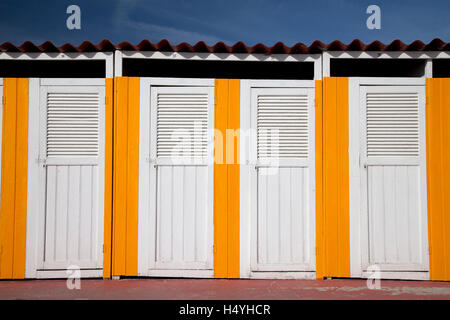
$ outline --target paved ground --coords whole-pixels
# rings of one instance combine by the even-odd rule
[[[254,299],[378,299],[443,299],[450,300],[450,283],[425,281],[381,281],[381,289],[375,290],[368,289],[365,280],[348,279],[316,280],[235,280],[171,279],[125,279],[121,280],[81,280],[81,290],[68,290],[66,284],[66,280],[34,280],[0,281],[0,299],[87,299],[91,300],[102,299],[162,299],[166,300],[201,299],[229,300]]]

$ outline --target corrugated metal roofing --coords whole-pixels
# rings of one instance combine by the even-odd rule
[[[177,45],[173,45],[166,39],[162,40],[157,43],[153,43],[148,40],[144,40],[135,45],[128,42],[123,42],[115,44],[106,39],[97,44],[87,41],[82,42],[78,47],[68,42],[61,46],[56,46],[52,42],[47,41],[38,46],[28,40],[18,47],[10,42],[6,42],[0,45],[0,52],[58,52],[62,53],[75,52],[110,52],[116,49],[130,51],[153,51],[176,52],[230,53],[267,54],[307,54],[320,53],[324,51],[450,51],[450,44],[436,38],[426,44],[419,40],[414,41],[410,44],[406,44],[399,40],[395,40],[388,44],[377,41],[366,44],[360,40],[356,39],[347,44],[337,40],[327,44],[317,40],[308,46],[303,43],[299,42],[290,47],[281,42],[279,42],[272,46],[267,46],[263,44],[259,43],[253,46],[249,46],[240,41],[231,46],[227,45],[223,42],[219,42],[212,46],[208,46],[205,42],[201,41],[193,45],[184,42]]]

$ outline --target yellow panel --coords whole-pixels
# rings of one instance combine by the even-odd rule
[[[138,155],[139,133],[139,78],[117,77],[115,81],[114,92],[115,90],[114,105],[114,152],[113,159],[114,163],[113,196],[113,225],[112,276],[133,276],[137,275],[137,242],[138,214],[137,210],[138,206]]]
[[[450,281],[450,165],[450,130],[448,126],[450,119],[450,79],[426,79],[426,86],[427,103],[426,110],[427,154],[427,179],[428,211],[428,225],[430,254],[429,258],[430,264],[430,276],[431,280]]]
[[[216,131],[215,144],[214,189],[214,276],[217,278],[239,278],[239,130],[240,80],[236,79],[215,79],[215,127]]]
[[[219,278],[226,278],[228,275],[228,244],[227,240],[228,230],[228,218],[227,220],[228,204],[227,198],[228,182],[227,166],[225,163],[226,149],[218,150],[219,144],[215,143],[214,183],[214,277]],[[224,79],[216,79],[215,82],[215,141],[224,139],[226,137],[228,100],[228,80]],[[219,147],[226,148],[226,142]]]
[[[126,258],[126,269],[125,271],[127,276],[137,276],[138,224],[138,194],[139,186],[138,182],[139,170],[139,82],[139,78],[129,78],[128,87],[128,132],[127,169],[127,207],[126,230],[127,235]]]
[[[1,200],[0,217],[0,278],[5,279],[10,278],[23,279],[25,272],[26,232],[27,177],[28,117],[28,79],[17,79],[9,78],[4,80],[4,97],[6,102],[3,107],[2,162]]]
[[[13,278],[22,280],[25,276],[26,239],[27,202],[27,171],[28,149],[28,99],[29,95],[28,90],[28,79],[17,79],[17,104],[16,147],[15,200],[15,214],[14,237],[14,250],[13,273]]]
[[[322,275],[329,277],[346,277],[350,276],[349,209],[349,202],[348,149],[348,78],[324,78],[323,87],[324,91],[323,96],[323,243],[324,257]]]
[[[228,278],[239,278],[239,139],[240,101],[240,80],[234,79],[229,81],[229,87],[228,124],[227,128],[230,129],[230,134],[226,136],[232,138],[227,144],[229,149],[233,150],[232,162],[227,164],[228,170],[228,241]]]
[[[324,276],[324,252],[323,223],[324,219],[323,214],[323,123],[322,82],[321,80],[315,80],[315,99],[316,103],[315,108],[315,125],[316,157],[316,231],[316,278],[321,280]]]
[[[0,224],[0,278],[5,279],[12,278],[13,274],[14,229],[15,205],[15,168],[16,164],[15,160],[16,144],[16,101],[17,83],[16,79],[4,79],[3,87],[4,91],[3,97],[6,102],[3,106],[3,121],[2,144],[2,166]]]

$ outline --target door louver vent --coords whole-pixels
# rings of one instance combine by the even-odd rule
[[[157,96],[157,158],[178,157],[201,158],[207,157],[208,143],[207,139],[208,119],[208,94],[198,93],[189,93],[177,94],[159,93]]]
[[[47,156],[98,156],[98,147],[99,97],[98,93],[48,93],[47,98]]]
[[[419,156],[419,123],[418,106],[419,108],[418,94],[414,93],[367,93],[366,99],[367,107],[366,117],[367,125],[367,156]]]
[[[258,133],[257,146],[258,158],[276,158],[280,159],[287,158],[308,158],[308,95],[259,95],[257,103],[257,127]]]

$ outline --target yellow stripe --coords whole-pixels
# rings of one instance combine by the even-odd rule
[[[427,180],[428,212],[428,228],[430,253],[429,257],[430,267],[430,276],[431,280],[450,281],[450,171],[450,129],[447,127],[450,120],[450,97],[448,93],[450,90],[450,79],[426,79],[426,83],[427,105],[426,109],[427,145]]]
[[[322,80],[315,80],[315,98],[316,102],[315,123],[316,158],[316,249],[316,278],[321,280],[324,276],[324,251],[323,224],[324,220],[323,213],[323,119],[322,88]]]
[[[112,275],[117,276],[123,275],[132,276],[137,275],[137,229],[138,173],[139,109],[139,78],[115,77],[114,118],[114,158],[113,169],[114,173],[113,186],[113,256]]]
[[[28,136],[28,79],[19,79],[9,78],[4,80],[4,95],[6,103],[3,107],[2,160],[1,202],[0,215],[0,278],[4,279],[8,278],[23,279],[25,272],[26,234],[27,176]]]
[[[215,86],[215,152],[214,175],[214,278],[226,278],[228,275],[228,221],[227,217],[228,207],[228,201],[227,197],[228,183],[227,167],[225,163],[226,151],[224,151],[226,147],[226,143],[216,143],[219,141],[223,141],[225,137],[227,125],[228,107],[228,93],[229,81],[225,79],[215,79]]]
[[[228,246],[228,278],[239,278],[239,147],[240,107],[240,80],[236,79],[229,80],[228,95],[228,123],[227,128],[231,129],[227,137],[227,149],[233,152],[233,156],[227,156],[231,161],[227,164],[228,170],[228,226],[227,230]]]
[[[217,278],[239,278],[239,131],[240,80],[236,79],[215,79],[215,127],[216,131],[215,142],[214,187],[214,275]]]
[[[323,100],[323,220],[324,253],[323,276],[334,277],[349,277],[350,273],[349,215],[349,202],[348,143],[348,78],[324,78],[323,87],[324,91]]]

